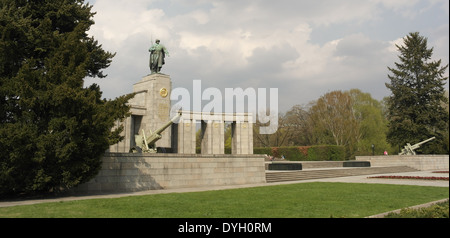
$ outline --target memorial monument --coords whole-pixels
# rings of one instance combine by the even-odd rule
[[[157,40],[155,44],[150,47],[150,57],[149,61],[151,72],[133,85],[133,92],[135,96],[129,102],[131,116],[122,121],[117,121],[116,127],[123,126],[122,135],[124,139],[118,143],[111,146],[102,159],[102,168],[96,177],[74,189],[74,192],[88,193],[132,192],[145,190],[230,185],[235,184],[258,184],[266,182],[265,171],[264,155],[253,155],[253,140],[252,113],[208,113],[187,111],[178,111],[176,116],[170,119],[172,83],[170,76],[161,72],[165,57],[168,53],[167,49]],[[232,155],[226,155],[224,149],[224,123],[231,123],[232,131]],[[196,153],[196,133],[201,127],[201,154]]]
[[[142,129],[146,132],[155,131],[164,126],[170,119],[169,111],[171,106],[170,95],[172,84],[170,76],[161,73],[161,69],[165,62],[165,55],[169,53],[166,48],[160,44],[160,40],[158,40],[149,48],[150,56],[149,63],[151,74],[145,76],[138,82],[133,85],[133,91],[136,96],[129,101],[131,116],[127,118],[122,123],[124,130],[122,133],[124,140],[114,145],[110,146],[109,152],[130,152],[137,146],[135,138],[136,135],[142,134]],[[159,147],[162,151],[171,150],[171,126],[160,133],[161,137],[154,146]],[[120,126],[120,122],[117,122],[117,126]]]
[[[122,153],[135,152],[142,152],[149,153],[160,152],[186,154],[196,154],[196,141],[197,123],[201,129],[201,154],[207,154],[212,155],[225,153],[224,126],[226,121],[232,124],[232,154],[253,154],[253,138],[252,115],[248,113],[233,114],[220,113],[214,114],[198,112],[183,111],[176,120],[170,118],[171,101],[170,96],[172,88],[172,83],[169,75],[161,73],[162,67],[165,63],[165,56],[169,54],[165,46],[160,44],[160,40],[156,40],[154,44],[149,48],[150,55],[149,64],[151,73],[132,86],[135,97],[128,102],[131,107],[131,116],[125,119],[122,123],[118,122],[117,126],[123,125],[124,129],[122,133],[124,140],[110,147],[108,152],[118,152]]]

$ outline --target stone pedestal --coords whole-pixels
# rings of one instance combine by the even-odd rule
[[[163,74],[157,73],[145,76],[141,81],[133,85],[133,92],[137,93],[136,97],[132,100],[130,100],[130,104],[132,107],[137,106],[137,108],[144,106],[146,108],[146,112],[143,116],[139,133],[144,129],[146,134],[147,135],[163,126],[170,121],[170,109],[171,103],[170,98],[171,86],[172,88],[170,76]],[[157,147],[171,148],[171,129],[169,126],[162,134],[162,138],[155,143]]]
[[[170,109],[171,103],[170,98],[170,94],[172,86],[170,76],[163,74],[157,73],[145,76],[138,82],[133,85],[133,92],[136,93],[135,97],[130,100],[129,104],[131,107],[131,116],[126,119],[122,124],[124,127],[122,134],[125,138],[119,143],[110,147],[110,152],[129,152],[130,148],[135,147],[135,135],[142,134],[142,130],[144,130],[147,137],[154,131],[160,128],[170,121]],[[171,148],[171,126],[162,132],[162,138],[156,142],[156,147]]]

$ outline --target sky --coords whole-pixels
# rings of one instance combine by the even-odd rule
[[[148,47],[158,38],[171,54],[160,72],[171,76],[172,88],[182,87],[192,91],[194,80],[201,80],[202,90],[212,86],[222,91],[226,88],[255,88],[278,88],[279,113],[284,113],[295,105],[305,105],[331,91],[357,88],[380,101],[391,93],[384,84],[389,82],[388,67],[394,67],[394,63],[399,61],[396,45],[402,44],[403,38],[412,32],[418,32],[428,39],[428,48],[434,47],[433,60],[442,60],[442,65],[449,64],[449,0],[280,0],[105,0],[87,0],[93,7],[95,23],[88,33],[97,40],[104,50],[117,53],[110,66],[103,72],[109,75],[105,79],[87,78],[84,85],[99,84],[104,97],[110,99],[133,92],[133,85],[150,73]]]

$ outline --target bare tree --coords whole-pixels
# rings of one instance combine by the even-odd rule
[[[264,134],[260,133],[260,128],[268,125],[262,123],[257,119],[253,127],[254,145],[256,147],[272,147],[287,146],[291,136],[292,127],[288,124],[284,115],[280,114],[278,117],[278,128],[276,132],[272,134]],[[276,116],[275,114],[271,114],[270,117]],[[268,121],[275,121],[271,119]]]
[[[309,106],[299,105],[294,105],[286,114],[284,118],[285,122],[285,126],[290,127],[290,134],[288,144],[291,145],[308,145],[312,144],[312,134],[313,130],[312,130],[309,110]]]

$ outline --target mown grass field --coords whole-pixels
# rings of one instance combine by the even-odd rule
[[[205,218],[324,218],[335,217],[358,218],[425,203],[449,197],[449,187],[433,187],[398,185],[335,183],[324,183],[316,182],[237,189],[201,192],[160,194],[139,196],[134,196],[110,199],[95,199],[58,202],[0,208],[0,217],[51,217],[64,218],[68,217],[85,218]]]

